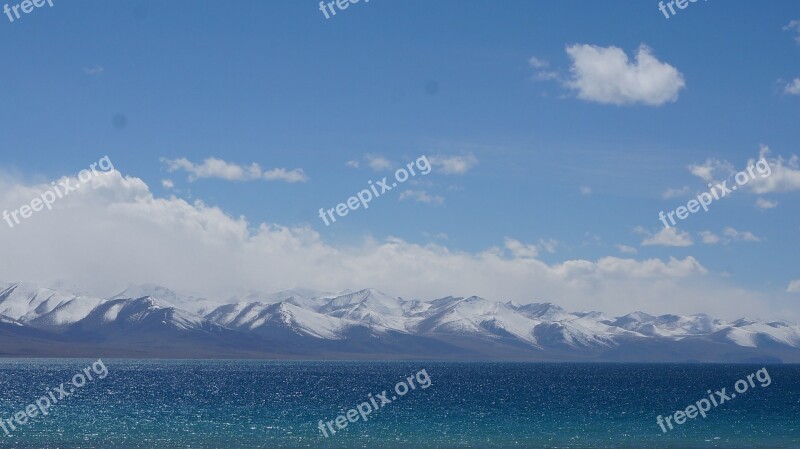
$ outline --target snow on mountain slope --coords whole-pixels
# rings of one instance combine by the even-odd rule
[[[273,304],[255,303],[240,303],[221,306],[207,315],[209,320],[232,329],[252,331],[266,331],[273,327],[282,327],[287,328],[299,334],[325,339],[339,339],[342,329],[351,325],[355,325],[359,323],[328,316],[304,309],[288,302],[281,302]]]
[[[532,330],[539,322],[517,312],[511,304],[495,301],[491,301],[475,296],[466,298],[460,298],[448,297],[433,301],[431,307],[424,313],[425,317],[418,322],[415,327],[415,331],[426,334],[434,334],[438,332],[465,334],[495,338],[504,337],[514,337],[534,345],[538,345]]]
[[[358,322],[381,328],[407,332],[408,311],[415,305],[402,300],[385,294],[373,289],[365,289],[356,292],[331,298],[326,304],[319,308],[320,313],[335,317]]]
[[[131,284],[126,289],[108,299],[135,298],[139,298],[149,296],[158,299],[169,306],[181,309],[201,315],[209,312],[222,304],[222,302],[187,293],[179,293],[162,286],[151,284]]]
[[[107,300],[94,309],[83,319],[76,323],[75,328],[81,331],[103,331],[123,328],[128,329],[157,329],[190,330],[203,330],[214,326],[210,321],[200,316],[187,311],[175,308],[163,301],[149,296],[138,298],[122,298]]]
[[[648,336],[677,338],[700,335],[708,335],[723,329],[727,325],[719,320],[715,320],[704,314],[688,316],[668,315],[662,315],[657,317],[640,312],[635,312],[618,318],[609,324]]]
[[[316,311],[329,300],[330,293],[307,289],[293,289],[289,290],[284,290],[272,293],[268,293],[255,290],[247,290],[231,297],[226,301],[228,304],[243,303],[252,303],[256,302],[269,304],[281,302],[286,302],[308,310]]]
[[[719,331],[714,333],[711,338],[717,341],[729,341],[739,346],[750,347],[758,347],[761,343],[769,341],[775,343],[800,348],[800,326],[781,322],[773,322],[767,323],[744,320],[737,320],[729,326],[724,327]]]
[[[800,349],[800,325],[787,323],[740,320],[729,323],[701,314],[688,316],[670,315],[655,316],[639,312],[609,319],[600,312],[569,312],[551,303],[521,304],[495,301],[477,297],[445,297],[428,301],[402,299],[370,288],[336,295],[304,289],[287,290],[275,293],[241,292],[230,299],[245,299],[231,303],[221,303],[197,295],[178,293],[167,288],[150,284],[132,286],[110,299],[76,295],[25,283],[0,284],[0,320],[6,330],[21,327],[74,335],[110,335],[117,331],[122,338],[135,331],[137,336],[154,335],[179,335],[183,332],[230,332],[225,336],[246,345],[254,336],[281,344],[294,342],[296,337],[308,337],[342,343],[368,335],[370,339],[414,338],[453,341],[454,337],[469,337],[471,344],[480,345],[482,340],[496,346],[505,345],[515,351],[527,347],[540,353],[551,351],[558,354],[599,354],[609,351],[624,353],[627,348],[650,348],[652,343],[702,348],[723,344],[729,348],[747,350],[766,348],[783,351]],[[304,340],[307,348],[316,345],[315,341]],[[62,284],[75,291],[80,287]]]
[[[0,293],[0,314],[40,328],[46,328],[56,330],[73,324],[86,316],[91,310],[105,300],[99,298],[61,293],[47,288],[41,288],[29,283],[3,284]]]

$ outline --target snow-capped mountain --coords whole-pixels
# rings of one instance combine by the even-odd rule
[[[398,298],[373,289],[335,293],[298,289],[269,293],[253,291],[238,292],[221,301],[196,294],[179,293],[157,285],[132,285],[110,298],[93,297],[74,287],[77,295],[27,283],[0,284],[0,355],[59,356],[205,357],[320,358],[405,359],[417,358],[483,360],[623,361],[800,362],[800,325],[784,322],[764,322],[741,319],[730,323],[701,314],[689,316],[668,315],[654,316],[639,311],[612,319],[597,311],[571,313],[551,303],[519,304],[476,297],[446,297],[427,301]]]

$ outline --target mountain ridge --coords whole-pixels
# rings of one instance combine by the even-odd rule
[[[729,322],[701,314],[685,316],[670,314],[655,316],[639,311],[611,318],[598,311],[570,312],[553,303],[518,304],[481,298],[448,296],[427,301],[397,297],[372,289],[335,293],[296,288],[275,293],[250,291],[232,295],[222,302],[193,294],[182,294],[154,284],[133,285],[108,298],[89,296],[82,290],[75,294],[23,282],[0,284],[0,356],[65,357],[89,355],[111,357],[326,359],[373,359],[510,360],[590,362],[800,362],[800,327],[796,323],[742,319]]]

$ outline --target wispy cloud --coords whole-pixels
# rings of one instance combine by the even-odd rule
[[[504,241],[505,246],[511,253],[514,257],[519,258],[534,258],[538,257],[539,251],[535,244],[524,244],[517,240],[510,238],[506,237]]]
[[[722,231],[721,236],[709,231],[703,231],[699,232],[703,243],[711,245],[718,244],[728,245],[733,242],[760,242],[761,238],[757,237],[751,231],[739,231],[727,225]]]
[[[271,180],[277,180],[291,183],[298,182],[304,182],[308,180],[302,168],[291,169],[277,168],[263,171],[257,163],[252,163],[248,166],[244,166],[212,157],[208,157],[200,164],[196,164],[185,158],[171,159],[161,158],[162,162],[165,163],[169,172],[185,171],[189,174],[188,178],[190,182],[204,178],[216,178],[230,181]]]
[[[93,65],[95,66],[88,67],[84,67],[83,70],[85,74],[90,75],[98,75],[102,74],[105,70],[103,66],[97,65]]]
[[[366,154],[365,157],[367,164],[372,170],[377,171],[383,171],[391,169],[393,165],[390,160],[380,155],[372,154]]]
[[[796,33],[795,40],[799,46],[800,44],[800,20],[792,20],[785,26],[783,28],[784,31],[793,31]]]
[[[436,205],[440,205],[444,203],[444,198],[440,196],[430,194],[424,190],[406,190],[400,193],[399,199],[402,200],[408,199],[412,199],[418,202]]]
[[[461,175],[466,173],[478,164],[478,159],[472,155],[433,155],[428,157],[430,164],[435,167],[435,172],[450,175]]]
[[[756,199],[755,205],[756,207],[763,210],[772,209],[778,206],[778,202],[776,201],[771,201],[760,197]]]
[[[690,188],[688,186],[684,186],[679,188],[669,188],[662,193],[662,199],[669,199],[673,198],[686,196],[690,192]]]
[[[554,80],[560,79],[560,76],[558,72],[549,69],[549,62],[543,59],[532,56],[529,60],[530,67],[534,69],[534,78],[541,81]]]
[[[784,89],[784,93],[791,95],[800,95],[800,78],[796,78],[786,85]]]

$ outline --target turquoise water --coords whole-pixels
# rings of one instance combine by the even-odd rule
[[[48,416],[38,416],[0,440],[1,448],[383,448],[800,448],[800,366],[766,365],[772,382],[768,387],[757,386],[708,412],[708,417],[692,419],[664,435],[655,420],[707,397],[706,390],[733,389],[735,382],[760,369],[761,365],[646,365],[395,362],[143,361],[107,359],[108,377],[93,380],[51,408]],[[0,360],[0,418],[7,418],[91,364],[93,360]],[[432,384],[426,390],[419,387],[383,407],[326,439],[317,427],[320,420],[330,420],[385,390],[393,396],[394,385],[425,368]]]

